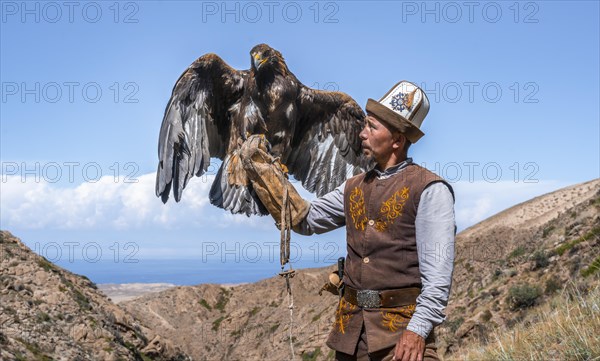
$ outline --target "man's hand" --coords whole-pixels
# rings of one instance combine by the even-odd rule
[[[396,345],[393,358],[391,359],[394,361],[422,361],[424,353],[425,347],[425,341],[423,337],[409,330],[405,330],[402,334]]]

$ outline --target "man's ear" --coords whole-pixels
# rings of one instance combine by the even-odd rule
[[[394,149],[402,149],[404,146],[407,140],[405,136],[401,133],[397,131],[393,133],[393,138],[394,142],[392,145]]]

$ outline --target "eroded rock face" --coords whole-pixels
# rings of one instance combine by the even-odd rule
[[[147,294],[135,299],[122,302],[118,304],[159,333],[181,345],[186,353],[198,360],[291,360],[291,350],[289,341],[290,329],[290,312],[285,280],[278,276],[254,283],[231,286],[208,284],[194,286],[176,287],[160,292]],[[324,344],[332,325],[338,297],[325,292],[322,297],[317,293],[327,280],[332,267],[325,268],[298,270],[291,282],[294,303],[292,336],[295,358],[315,360],[332,359],[334,353]]]
[[[19,240],[8,232],[0,231],[0,311],[0,359],[6,360],[21,359],[32,360],[49,358],[57,360],[139,360],[146,356],[144,351],[150,346],[152,360],[186,360],[190,358],[166,340],[141,324],[125,311],[108,300],[87,278],[73,274],[51,263],[33,252]]]

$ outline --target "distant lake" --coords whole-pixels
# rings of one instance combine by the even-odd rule
[[[117,262],[102,260],[94,263],[83,260],[59,260],[56,264],[74,273],[86,276],[95,283],[170,283],[178,285],[194,285],[204,283],[243,283],[254,282],[277,275],[281,269],[278,259],[272,262],[268,261],[254,262],[229,260],[229,261],[193,259],[142,259],[135,262]],[[292,264],[294,269],[324,267],[334,263],[316,263],[309,260],[302,260]]]

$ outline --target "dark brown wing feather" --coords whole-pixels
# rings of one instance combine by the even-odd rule
[[[318,91],[301,85],[299,100],[299,111],[300,115],[292,143],[292,151],[286,162],[290,172],[299,180],[308,191],[316,192],[317,196],[321,196],[331,191],[341,184],[348,178],[370,166],[369,161],[362,156],[359,134],[363,126],[365,114],[358,104],[347,94],[339,92]]]
[[[247,71],[237,71],[226,64],[221,58],[214,54],[206,54],[192,63],[176,82],[170,99],[166,108],[160,132],[158,150],[159,161],[156,184],[156,195],[161,197],[163,202],[167,202],[172,187],[175,200],[180,201],[182,192],[192,175],[200,176],[207,170],[211,157],[224,158],[227,148],[232,124],[228,110],[242,95]]]

